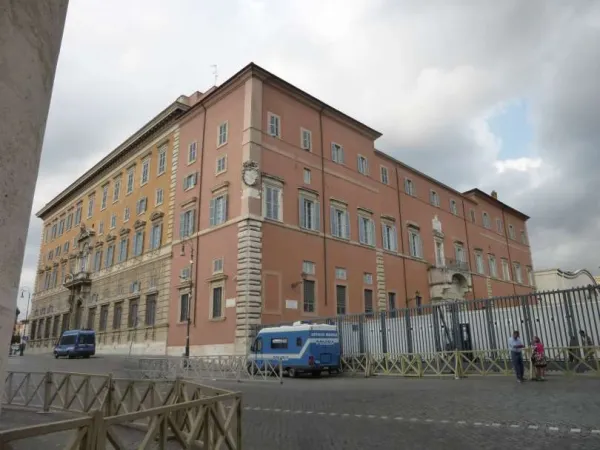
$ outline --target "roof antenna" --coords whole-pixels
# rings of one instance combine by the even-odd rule
[[[214,82],[214,86],[217,86],[218,78],[218,69],[217,65],[211,65],[212,70],[213,68]]]

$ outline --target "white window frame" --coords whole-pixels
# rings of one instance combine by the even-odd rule
[[[533,268],[529,266],[526,266],[526,269],[528,278],[528,282],[530,286],[535,286],[535,284]]]
[[[375,223],[373,217],[364,213],[359,212],[358,215],[359,238],[359,242],[364,245],[371,246],[375,246],[376,242]]]
[[[487,212],[483,211],[482,214],[482,220],[484,228],[489,229],[491,229],[491,220],[489,215]]]
[[[373,275],[372,273],[364,272],[363,275],[363,284],[371,286],[372,284],[373,286]]]
[[[368,176],[369,174],[369,165],[367,157],[364,156],[359,154],[357,157],[357,171],[363,175]]]
[[[444,242],[443,238],[435,237],[434,240],[434,249],[435,263],[436,267],[445,267],[446,265],[445,255]]]
[[[509,224],[509,236],[512,240],[516,240],[516,236],[514,226],[511,224]]]
[[[188,165],[194,163],[197,159],[197,142],[195,141],[188,145],[187,162]]]
[[[88,197],[88,211],[87,218],[90,219],[93,215],[94,206],[95,200],[95,195],[92,195]],[[53,231],[53,238],[57,237],[55,235],[54,229]],[[56,226],[56,225],[57,224],[53,225]]]
[[[454,199],[450,199],[450,211],[453,215],[458,216],[458,208],[457,201]]]
[[[283,184],[274,180],[266,178],[263,180],[262,193],[262,207],[263,217],[268,218],[266,219],[282,222],[283,220]],[[272,211],[269,211],[269,201],[268,190],[275,192],[276,196],[276,211],[274,216]]]
[[[98,230],[98,234],[101,235],[104,233],[104,222],[102,221],[99,222]]]
[[[351,235],[350,226],[350,219],[347,206],[337,202],[330,202],[330,232],[332,236],[342,239],[349,240]]]
[[[416,197],[416,187],[413,180],[409,178],[405,178],[404,183],[404,190],[407,195],[414,197]]]
[[[528,245],[526,234],[524,230],[522,230],[520,231],[521,235],[521,243],[525,245]]]
[[[122,182],[121,177],[114,179],[113,190],[113,203],[116,203],[119,199],[120,195],[121,183]]]
[[[475,255],[476,269],[477,273],[481,274],[485,274],[485,267],[483,259],[483,253],[480,251],[475,251]]]
[[[311,152],[312,150],[312,132],[309,130],[301,127],[300,132],[300,146],[303,150]]]
[[[226,172],[227,170],[227,155],[225,154],[226,155],[221,155],[217,157],[216,161],[215,172],[216,176]]]
[[[471,222],[475,224],[476,222],[476,215],[475,210],[471,208],[470,211],[470,216]]]
[[[224,121],[218,126],[217,137],[217,148],[221,147],[227,144],[228,142],[228,121]]]
[[[396,224],[390,221],[382,220],[381,224],[382,234],[382,241],[384,250],[394,252],[398,252],[398,244],[397,231]]]
[[[135,185],[135,167],[132,167],[127,170],[127,180],[126,195],[128,195],[132,193],[134,189]]]
[[[224,272],[224,259],[225,258],[221,257],[220,258],[216,258],[212,260],[212,273],[215,274],[219,274]]]
[[[183,186],[184,192],[192,189],[196,186],[197,182],[198,174],[199,173],[195,172],[185,176],[183,182]]]
[[[110,229],[116,229],[117,217],[116,213],[112,213],[110,221]]]
[[[466,253],[464,244],[459,242],[455,242],[454,244],[455,254],[455,260],[459,263],[466,263]]]
[[[387,167],[382,165],[380,167],[380,179],[383,184],[388,185],[389,185],[389,172]]]
[[[217,282],[212,282],[210,285],[210,291],[209,293],[210,297],[209,308],[210,306],[209,316],[211,320],[220,320],[224,319],[225,315],[225,284],[222,280]],[[219,314],[217,317],[214,313],[215,311],[214,298],[214,290],[220,289],[221,294],[220,303]]]
[[[310,169],[306,168],[304,168],[303,171],[303,183],[309,185],[311,184],[312,178],[312,173]]]
[[[196,211],[193,207],[185,210],[180,213],[179,234],[180,240],[190,236],[195,232],[196,218]]]
[[[345,162],[345,158],[344,149],[342,145],[332,141],[331,146],[331,157],[332,161],[338,164],[344,164]]]
[[[137,200],[136,205],[136,215],[140,215],[146,212],[148,207],[147,202],[147,197],[142,197]]]
[[[488,264],[490,275],[490,277],[494,278],[498,278],[497,263],[496,257],[492,254],[488,254]]]
[[[281,140],[281,117],[278,115],[271,112],[268,112],[267,116],[267,120],[268,134],[273,137],[280,138]]]
[[[430,189],[430,204],[436,207],[440,207],[440,199],[439,195],[436,190]]]
[[[299,224],[300,228],[307,230],[314,231],[320,231],[321,227],[320,222],[320,203],[318,197],[314,194],[303,191],[301,191],[299,195]],[[312,203],[312,216],[309,224],[307,217],[305,213],[305,207],[308,203]]]
[[[152,224],[150,232],[150,250],[155,250],[161,247],[162,241],[162,229],[163,227],[161,222]]]
[[[143,255],[144,249],[145,234],[144,230],[140,229],[141,230],[136,230],[134,231],[133,240],[133,256],[136,257]]]
[[[422,239],[420,233],[420,229],[414,227],[408,226],[409,248],[409,253],[411,257],[422,259],[423,257],[423,246]]]
[[[102,189],[101,210],[105,210],[107,207],[108,202],[109,190],[110,185],[107,182],[102,188]]]
[[[167,146],[166,144],[158,148],[157,165],[157,176],[159,176],[165,173],[166,172],[167,162]]]
[[[141,168],[140,186],[144,186],[145,185],[149,182],[150,172],[150,157],[148,157],[142,161]]]
[[[335,267],[335,279],[338,280],[347,280],[347,269],[342,267]]]
[[[164,190],[161,188],[157,188],[155,191],[155,206],[158,206],[163,204],[164,200]]]
[[[502,270],[503,280],[506,281],[511,281],[511,270],[510,265],[508,260],[504,258],[501,259]]]
[[[214,194],[210,202],[210,226],[212,227],[220,225],[228,221],[227,213],[228,205],[228,194],[226,191],[222,191],[222,192]]]
[[[520,284],[523,284],[522,270],[521,266],[519,262],[513,262],[513,269],[515,276],[515,281]]]
[[[130,217],[130,209],[129,207],[125,207],[124,210],[123,218],[123,222],[125,222],[129,221]]]
[[[303,262],[302,269],[302,273],[306,275],[310,275],[314,276],[316,272],[316,266],[314,262],[308,260],[304,260]]]
[[[502,219],[498,218],[496,220],[496,224],[497,232],[500,234],[504,234],[503,231],[503,226]]]

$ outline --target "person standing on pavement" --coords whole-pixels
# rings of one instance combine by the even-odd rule
[[[509,349],[511,353],[511,358],[512,364],[516,374],[517,380],[520,383],[524,381],[524,364],[523,360],[522,351],[525,346],[520,338],[520,333],[516,329],[508,342]]]

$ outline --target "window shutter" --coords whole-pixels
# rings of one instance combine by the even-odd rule
[[[306,228],[305,224],[304,207],[304,199],[301,195],[299,198],[299,226],[303,228]]]
[[[349,213],[347,210],[344,214],[345,220],[345,237],[349,239],[350,239],[350,220]]]
[[[390,243],[388,235],[386,231],[386,225],[382,223],[382,229],[383,245],[384,249],[388,249],[389,250],[391,246]]]
[[[216,214],[215,207],[215,200],[213,197],[210,202],[210,225],[213,226],[214,226],[216,222],[215,217],[215,212]]]
[[[188,225],[188,229],[190,234],[195,232],[195,228],[196,222],[195,224],[196,219],[195,214],[196,216],[196,211],[195,209],[189,212]]]
[[[320,230],[320,202],[316,201],[314,203],[314,209],[315,207],[314,214],[314,230]]]
[[[224,222],[227,221],[228,207],[228,196],[227,194],[223,196],[222,208],[223,214],[223,220]]]
[[[397,230],[395,226],[392,226],[391,229],[391,250],[396,251],[398,250],[397,241]]]
[[[359,242],[364,243],[365,243],[365,229],[362,225],[363,220],[359,215],[358,219],[359,235]]]
[[[181,213],[180,216],[180,227],[179,234],[181,240],[186,234],[186,213]]]
[[[371,245],[375,245],[376,240],[375,237],[375,223],[373,219],[369,220],[369,244]]]
[[[332,205],[330,208],[330,218],[331,234],[334,236],[338,236],[338,219],[337,215],[336,210]]]

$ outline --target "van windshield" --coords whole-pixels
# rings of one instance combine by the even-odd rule
[[[76,335],[67,335],[62,337],[60,341],[60,345],[74,345],[76,340]]]
[[[79,336],[79,343],[82,344],[95,344],[95,335],[93,334],[82,334],[80,335]]]

